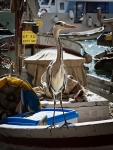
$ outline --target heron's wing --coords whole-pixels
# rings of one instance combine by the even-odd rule
[[[46,70],[46,81],[47,87],[51,95],[53,96],[53,94],[51,88],[51,83],[50,79],[51,75],[51,65],[49,65]]]
[[[46,83],[49,90],[50,84],[50,68],[51,70],[50,66],[51,65],[49,65],[46,70]]]
[[[64,84],[63,82],[64,87],[63,92],[66,88],[67,84],[67,69],[65,65],[63,66],[65,71],[64,78]]]
[[[50,85],[50,81],[51,73],[51,67],[53,63],[53,61],[51,61],[46,70],[46,83],[49,90]]]

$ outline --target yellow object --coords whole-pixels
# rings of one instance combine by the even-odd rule
[[[34,91],[30,84],[29,84],[26,82],[16,77],[7,76],[7,77],[0,78],[0,88],[1,88],[7,84],[12,86],[15,87],[19,87],[17,86],[23,87],[28,90]]]
[[[43,20],[39,19],[35,21],[37,26],[42,26],[42,21]]]
[[[106,35],[105,38],[105,40],[112,40],[112,35]]]
[[[36,44],[37,42],[37,38],[35,33],[31,31],[22,31],[22,44]]]
[[[10,76],[7,76],[0,78],[0,90],[2,88],[6,85],[10,85],[12,87],[18,87],[22,88],[23,86],[26,90],[30,91],[34,91],[32,92],[36,93],[29,83],[26,81],[19,79],[21,78]],[[40,102],[38,103],[40,103],[39,108],[42,108],[42,106]]]

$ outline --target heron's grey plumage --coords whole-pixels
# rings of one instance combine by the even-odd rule
[[[65,22],[59,21],[58,21],[53,28],[53,35],[55,39],[57,48],[57,55],[56,60],[50,62],[50,63],[46,70],[46,82],[48,89],[52,96],[54,100],[54,109],[53,120],[52,125],[54,125],[55,106],[56,102],[56,97],[60,92],[60,103],[63,111],[62,102],[62,92],[66,89],[67,81],[67,70],[63,62],[63,52],[59,37],[59,31],[67,28],[78,28],[75,26],[66,24]],[[65,115],[64,115],[64,119],[66,123]],[[63,113],[64,114],[64,110]]]

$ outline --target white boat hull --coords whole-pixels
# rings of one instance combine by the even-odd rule
[[[65,127],[61,128],[57,127],[55,129],[47,128],[47,126],[26,126],[6,125],[0,125],[0,141],[7,144],[7,142],[9,143],[9,147],[12,145],[18,146],[21,145],[21,147],[27,146],[27,148],[31,146],[33,147],[47,149],[47,148],[54,149],[67,149],[72,148],[95,147],[95,148],[98,146],[107,146],[107,145],[111,146],[113,143],[112,139],[113,137],[113,120],[101,120],[103,121],[88,122],[82,123],[78,123],[70,125],[68,129]]]
[[[89,40],[96,39],[98,39],[96,38],[100,36],[100,33],[101,35],[104,30],[104,27],[98,27],[100,28],[96,28],[94,29],[81,32],[78,32],[74,31],[76,32],[71,32],[67,34],[60,34],[61,39],[62,38],[69,39],[73,41]]]
[[[19,149],[24,150],[37,150],[35,149],[44,150],[50,150],[48,149],[57,150],[67,150],[71,149],[74,150],[75,148],[78,150],[103,150],[107,148],[107,150],[111,150],[113,147],[113,119],[105,119],[98,121],[90,121],[78,123],[74,123],[69,125],[69,128],[65,127],[60,128],[60,126],[56,124],[56,128],[46,128],[49,126],[22,126],[16,125],[0,124],[0,147],[4,150],[10,150],[8,149],[17,150]],[[100,88],[106,87],[106,90],[109,89],[110,82],[106,80],[99,78],[95,80],[97,78],[89,75],[88,76],[88,83],[94,87],[98,86],[99,82],[101,84],[103,80],[103,82],[102,87]],[[109,93],[108,95],[104,92],[104,95],[110,96],[109,94],[111,94],[113,101],[113,94]],[[98,93],[98,87],[96,92],[96,89],[94,93]],[[94,86],[94,82],[96,80],[95,84]]]

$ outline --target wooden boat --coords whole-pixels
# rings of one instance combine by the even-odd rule
[[[60,34],[60,37],[63,38],[69,39],[73,41],[88,40],[95,39],[100,36],[100,34],[104,31],[104,27],[100,27],[98,28],[97,28],[90,30],[79,32],[71,32],[68,34]]]
[[[92,60],[92,56],[91,56],[85,51],[83,46],[79,43],[74,41],[72,41],[68,39],[63,39],[62,37],[61,41],[63,50],[68,53],[71,54],[75,54],[73,55],[78,56],[84,58],[85,58],[86,62],[86,63],[90,63]],[[55,49],[56,46],[55,41],[53,37],[54,36],[48,36],[47,34],[45,35],[37,35],[37,40],[38,38],[37,43],[39,43],[35,46],[39,45],[38,46],[38,48],[36,47],[36,51],[40,51],[40,49],[45,48],[51,48]],[[9,51],[10,54],[10,50],[14,50],[15,48],[15,36],[13,35],[4,35],[0,40],[1,49],[1,53],[3,51]],[[5,73],[9,73],[9,72],[11,73],[13,69],[11,66],[13,65],[10,65],[9,68],[3,69],[5,68],[1,68],[0,67],[1,71],[0,75],[3,75]],[[31,56],[31,51],[30,46],[32,45],[25,45],[26,48],[30,48],[28,49],[27,50],[27,51],[24,56],[26,57],[27,55],[27,58],[30,54]],[[7,63],[6,64],[7,66]]]
[[[37,149],[42,150],[40,149],[47,150],[51,149],[54,150],[58,150],[58,149],[62,150],[66,149],[67,150],[74,149],[81,150],[79,149],[85,150],[89,149],[90,150],[94,149],[95,150],[109,150],[113,149],[113,139],[112,141],[113,133],[113,119],[110,119],[109,112],[109,102],[113,100],[113,83],[108,80],[91,75],[87,74],[87,79],[83,69],[83,63],[85,62],[84,58],[78,57],[71,54],[64,54],[64,61],[68,66],[68,70],[70,70],[70,66],[75,73],[79,72],[78,80],[83,78],[85,87],[88,88],[87,101],[83,102],[72,103],[67,100],[63,101],[63,107],[67,109],[71,109],[77,111],[79,115],[78,122],[73,122],[69,126],[69,128],[65,127],[60,128],[61,125],[57,124],[55,128],[48,128],[47,129],[48,125],[39,125],[41,126],[36,125],[30,126],[26,125],[10,124],[11,123],[0,124],[0,148],[5,149],[10,149],[19,150],[17,149],[26,150]],[[25,59],[25,62],[27,70],[26,74],[31,73],[29,74],[34,75],[39,80],[43,72],[40,72],[40,68],[44,69],[49,62],[55,58],[51,57],[44,52],[45,58],[42,52],[43,57],[39,57],[41,56],[41,52],[39,52],[40,55],[35,55]],[[45,98],[44,101],[40,101],[43,107],[53,108],[53,103],[52,99]],[[78,67],[71,66],[74,62],[81,62]],[[56,108],[60,107],[59,101],[56,102]],[[37,82],[33,87],[39,87]],[[32,70],[39,70],[37,73]],[[32,89],[28,84],[27,88]],[[87,85],[85,82],[86,78],[87,80]],[[29,66],[30,63],[33,66]],[[8,76],[9,79],[12,76]],[[34,69],[33,64],[36,68]],[[80,73],[82,75],[80,78]],[[52,54],[52,52],[49,53]],[[21,83],[23,82],[18,82]],[[26,83],[24,86],[25,87]]]
[[[75,41],[72,41],[68,39],[62,38],[61,37],[61,42],[63,50],[70,53],[74,54],[78,54],[79,57],[81,55],[84,54],[84,50],[85,51],[82,45]],[[53,36],[52,35],[44,34],[38,34],[37,36],[38,42],[37,40],[38,44],[38,47],[41,48],[45,48],[56,47],[56,44]]]
[[[38,48],[43,48],[56,47],[55,41],[53,37],[53,36],[45,34],[38,34],[37,36],[37,40]],[[69,49],[72,49],[72,51],[70,52],[75,53],[73,52],[78,53],[79,56],[82,50],[84,54],[84,50],[81,44],[77,43],[79,42],[72,41],[68,39],[67,40],[62,38],[61,41],[61,42],[63,46],[63,50],[67,51],[67,53]],[[7,44],[9,44],[10,50],[14,50],[15,46],[15,36],[13,35],[3,35],[2,37],[1,35],[0,41],[0,45]],[[4,49],[0,49],[3,50],[9,46],[5,45],[6,46],[2,48]],[[27,45],[26,46],[27,48]]]
[[[112,47],[110,51],[108,50],[106,50],[96,55],[95,55],[93,59],[94,59],[95,64],[94,68],[97,70],[100,69],[111,72],[113,69],[113,52]]]
[[[86,58],[86,62],[89,63],[92,61],[92,56],[89,55],[85,50],[83,46],[79,43],[78,42],[63,38],[61,38],[62,47],[65,52],[76,55],[77,56]],[[55,49],[56,45],[55,41],[52,35],[42,34],[37,34],[37,44],[35,45],[36,51],[37,51],[44,48],[49,48],[54,47]],[[15,36],[13,35],[5,35],[1,37],[0,41],[0,45],[6,45],[0,50],[4,51],[7,50],[5,51],[10,50],[14,50],[15,48]],[[25,48],[30,48],[31,46],[30,44],[28,45],[29,44],[25,45]]]
[[[56,125],[56,128],[50,129],[52,128],[48,128],[47,129],[48,125],[31,125],[33,126],[27,125],[16,125],[16,121],[15,120],[15,124],[11,124],[11,121],[9,124],[5,123],[6,124],[0,124],[0,147],[5,150],[6,149],[11,149],[11,148],[15,150],[21,149],[22,150],[31,150],[31,149],[35,150],[38,148],[39,150],[43,149],[44,150],[50,150],[48,149],[56,150],[60,149],[62,150],[66,149],[67,150],[76,148],[78,150],[80,149],[85,150],[89,149],[90,150],[94,149],[95,150],[111,150],[113,147],[113,139],[112,141],[113,133],[113,119],[108,118],[109,114],[109,101],[104,98],[94,94],[94,93],[90,92],[89,95],[88,100],[90,97],[91,102],[85,102],[71,103],[64,101],[63,104],[64,108],[68,109],[72,109],[78,111],[80,116],[79,120],[82,120],[69,125],[69,128],[65,127],[61,128],[59,124]],[[109,92],[109,87],[112,86],[113,88],[113,83],[107,80],[103,80],[103,78],[95,77],[96,76],[87,75],[88,79],[88,83],[87,87],[95,91],[95,93],[101,93],[102,91],[103,96],[105,95],[112,100],[113,100],[113,93]],[[49,100],[49,102],[46,98],[46,103],[48,102],[47,107],[53,107],[53,102]],[[24,87],[27,86],[27,88],[31,88],[30,86],[25,83],[24,82]],[[55,106],[59,107],[60,103],[58,101]],[[42,105],[45,105],[45,102],[41,101]],[[84,115],[83,116],[80,114],[80,110]],[[101,85],[99,89],[99,84]],[[99,100],[95,99],[98,98]],[[87,121],[82,121],[85,120]]]
[[[63,38],[60,38],[61,43],[62,45],[63,51],[64,51],[71,54],[81,57],[85,58],[87,64],[88,63],[92,62],[92,56],[87,53],[82,45],[78,42],[68,39],[61,37]],[[54,39],[52,35],[42,34],[38,34],[37,37],[38,41],[37,41],[39,49],[40,48],[45,48],[56,47],[56,44]]]

